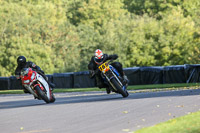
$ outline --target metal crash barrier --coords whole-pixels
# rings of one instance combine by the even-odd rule
[[[183,65],[170,66],[160,67],[156,66],[148,67],[138,67],[124,68],[124,71],[127,76],[129,80],[129,85],[137,85],[154,84],[158,84],[179,83],[196,83],[200,82],[200,64],[194,64],[192,65],[187,64]],[[87,71],[83,71],[81,72],[57,73],[55,73],[51,75],[47,75],[49,81],[54,83],[56,86],[56,88],[85,88],[96,87],[96,83],[95,78],[91,79],[89,77],[89,72]],[[15,78],[15,76],[10,76],[12,77],[0,77],[0,90],[9,90],[22,89],[22,87],[20,81]]]

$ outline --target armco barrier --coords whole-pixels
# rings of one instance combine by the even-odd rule
[[[186,83],[195,83],[200,82],[200,64],[195,64],[197,65],[185,65],[185,69],[186,77],[187,80]]]
[[[132,67],[130,68],[125,68],[124,71],[127,76],[129,80],[129,85],[140,85],[141,84],[141,80],[140,75],[141,77],[140,72],[140,67]]]
[[[8,90],[10,88],[9,79],[8,77],[0,77],[0,90]]]
[[[84,88],[95,87],[95,78],[91,79],[89,77],[89,72],[87,71],[83,71],[85,72],[78,72],[74,73],[73,77],[74,75],[74,86],[72,87],[77,88]]]
[[[73,88],[73,73],[54,73],[53,76],[53,82],[56,86],[56,88]]]
[[[9,76],[9,89],[11,90],[22,89],[22,87],[21,80],[17,80],[15,76],[11,76],[10,78]]]
[[[124,71],[127,76],[129,80],[129,85],[134,85],[155,84],[159,84],[180,83],[195,83],[200,82],[200,64],[188,65],[190,64],[187,64],[183,65],[170,66],[160,67],[137,67],[125,68]],[[83,88],[96,87],[96,85],[95,78],[91,79],[89,77],[89,72],[87,71],[82,71],[84,72],[59,73],[55,73],[52,75],[47,75],[49,81],[54,83],[56,86],[56,88]],[[0,77],[0,90],[17,89],[22,89],[22,87],[20,81],[18,80],[13,76],[9,77]]]
[[[49,82],[53,83],[53,75],[46,75],[46,77],[47,77]]]
[[[164,67],[163,72],[163,82],[164,84],[173,83],[186,83],[186,76],[187,78],[185,71],[185,65],[178,65],[174,66],[168,66]]]
[[[141,83],[144,84],[162,84],[163,82],[163,77],[162,79],[163,75],[163,67],[140,67],[140,73]]]

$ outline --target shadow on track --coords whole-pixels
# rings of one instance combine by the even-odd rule
[[[45,102],[43,103],[39,102],[41,103],[36,102],[32,102],[35,100],[21,100],[19,101],[12,101],[0,102],[0,109],[4,109],[15,108],[30,107],[42,105],[43,105],[47,104]]]
[[[75,96],[59,97],[57,98],[56,96],[56,101],[53,103],[46,104],[43,100],[39,100],[35,99],[31,100],[22,100],[10,101],[0,102],[0,109],[18,108],[29,107],[33,106],[46,105],[63,104],[65,104],[79,103],[86,102],[93,102],[104,101],[108,101],[118,99],[123,99],[120,94],[118,97],[111,97],[108,95],[97,95],[93,94],[95,95],[91,95]],[[20,95],[16,95],[16,97],[18,96]]]
[[[79,96],[63,97],[58,97],[56,98],[56,102],[53,104],[69,104],[78,103],[93,102],[103,102],[107,101],[107,102],[115,100],[125,99],[120,95],[118,94],[107,95],[109,94],[101,95],[94,95],[96,94],[92,95]]]

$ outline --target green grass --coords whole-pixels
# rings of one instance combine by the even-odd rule
[[[200,86],[200,83],[183,83],[181,84],[161,84],[145,85],[140,85],[128,86],[128,90],[135,90],[152,89],[157,89],[166,88],[173,89],[185,87],[184,88],[190,87],[197,88]],[[71,92],[79,92],[96,91],[105,91],[104,87],[103,89],[95,88],[66,88],[68,89],[62,88],[64,89],[54,89],[54,93]],[[0,90],[0,94],[22,94],[25,93],[21,90]]]
[[[25,93],[21,90],[0,90],[0,94],[22,94]]]
[[[141,129],[134,132],[135,133],[200,133],[200,112],[195,112],[197,113],[192,113],[188,115],[184,116],[174,119],[172,119],[166,122],[158,124],[154,126]]]
[[[54,92],[55,93],[70,92],[77,92],[92,91],[98,91],[101,89],[95,88],[76,88],[72,89],[68,88],[66,89],[54,89],[53,93]],[[24,94],[23,90],[0,90],[0,94]],[[103,88],[102,90],[104,90]]]

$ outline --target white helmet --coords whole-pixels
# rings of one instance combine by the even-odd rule
[[[100,49],[96,49],[98,50],[95,50],[95,55],[94,59],[95,63],[100,64],[103,62],[103,53]]]

